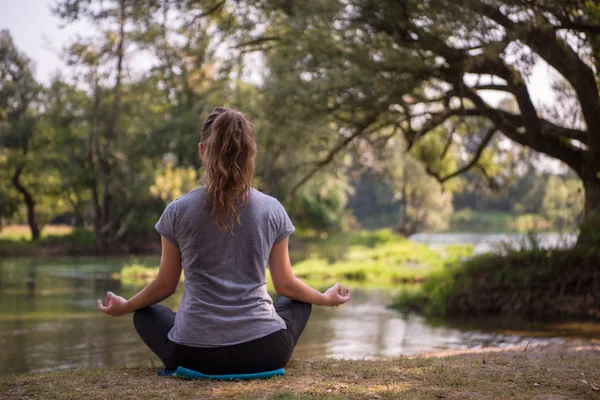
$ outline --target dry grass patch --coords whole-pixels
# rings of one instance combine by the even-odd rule
[[[286,369],[287,375],[264,381],[225,382],[189,381],[157,376],[152,366],[105,368],[84,368],[67,371],[0,378],[0,398],[42,399],[178,399],[182,398],[197,399],[392,399],[402,398],[445,399],[501,399],[505,398],[530,399],[600,399],[600,344],[588,346],[560,345],[502,351],[485,351],[440,357],[408,358],[374,361],[354,361],[329,359],[309,360],[293,360]]]

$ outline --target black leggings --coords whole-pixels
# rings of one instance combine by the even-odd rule
[[[283,329],[264,337],[248,342],[230,346],[203,348],[182,345],[171,341],[167,336],[174,324],[176,314],[170,309],[162,305],[153,305],[136,311],[133,318],[135,329],[145,343],[161,360],[167,369],[175,369],[180,366],[207,374],[237,374],[269,371],[284,367],[291,357],[296,344],[308,321],[311,311],[311,305],[281,296],[275,304],[275,309],[278,315],[285,321],[287,329]]]

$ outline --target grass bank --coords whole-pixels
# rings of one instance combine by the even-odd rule
[[[39,239],[32,241],[29,229],[26,225],[10,225],[3,228],[0,232],[0,257],[31,256],[51,256],[116,255],[143,254],[160,252],[160,242],[158,234],[154,233],[136,235],[125,238],[118,243],[113,244],[108,248],[101,248],[98,243],[96,235],[93,231],[85,229],[78,230],[66,225],[48,225],[43,228]]]
[[[413,242],[395,234],[389,230],[352,232],[330,236],[300,237],[292,246],[293,270],[296,275],[315,287],[324,287],[338,281],[363,286],[389,287],[404,284],[419,283],[430,274],[440,272],[472,254],[473,249],[471,245],[454,245],[432,248],[426,245]],[[154,278],[158,272],[158,267],[149,267],[135,263],[125,266],[114,278],[120,278],[123,283],[132,285],[146,283]]]
[[[426,281],[417,289],[403,293],[396,298],[394,306],[398,309],[419,311],[431,316],[470,315],[494,315],[519,316],[528,319],[583,319],[600,320],[600,275],[597,270],[600,263],[600,251],[595,248],[575,248],[564,250],[545,250],[511,251],[504,255],[494,254],[481,255],[429,275]]]
[[[481,349],[473,353],[411,358],[401,358],[372,361],[365,360],[355,361],[327,359],[309,360],[293,359],[286,368],[287,375],[263,381],[227,382],[183,381],[175,378],[157,377],[155,367],[149,366],[102,368],[90,367],[58,372],[6,377],[0,378],[0,398],[89,399],[138,399],[191,398],[214,399],[385,399],[409,398],[430,399],[500,399],[504,398],[533,399],[596,399],[600,393],[600,343],[593,345],[558,345],[535,348],[518,348],[502,351]]]

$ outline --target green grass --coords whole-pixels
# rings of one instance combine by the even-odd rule
[[[0,240],[9,241],[31,241],[31,232],[28,225],[7,225],[9,226],[4,226],[0,232]],[[73,227],[66,225],[47,225],[42,228],[41,235],[42,239],[50,237],[59,237],[69,235],[74,231]]]
[[[326,259],[318,257],[309,259],[296,263],[293,267],[295,275],[308,281],[331,282],[340,281],[361,282],[373,284],[388,285],[420,282],[430,274],[440,271],[455,263],[461,258],[470,256],[472,252],[472,245],[455,245],[443,247],[439,249],[433,249],[423,244],[416,243],[403,239],[399,239],[371,247],[357,245],[349,246],[342,259],[332,262]]]
[[[158,273],[158,267],[150,267],[136,263],[132,263],[124,266],[119,273],[113,273],[112,276],[116,279],[120,279],[123,284],[135,286],[148,283],[154,279]]]
[[[398,358],[372,361],[325,359],[305,360],[293,358],[286,368],[286,376],[263,380],[226,382],[204,381],[185,381],[174,378],[156,377],[156,366],[86,367],[65,371],[4,377],[0,378],[0,398],[89,399],[145,399],[186,398],[221,399],[461,399],[597,399],[599,387],[600,350],[597,345],[571,346],[555,345],[548,347],[517,348],[504,351],[493,350],[439,357]]]
[[[49,225],[44,227],[38,240],[32,241],[30,232],[28,227],[23,225],[12,225],[4,227],[0,233],[0,253],[10,255],[27,255],[38,254],[43,248],[55,248],[59,247],[63,249],[78,248],[78,249],[91,248],[95,246],[97,242],[95,233],[88,230],[76,230],[69,226],[63,225]]]
[[[105,246],[101,246],[94,231],[89,229],[73,229],[67,226],[45,226],[40,238],[32,241],[27,226],[6,226],[0,234],[0,257],[21,256],[39,256],[43,257],[52,256],[95,255],[120,255],[160,253],[160,243],[159,236],[154,232],[141,232],[128,234],[120,239]]]

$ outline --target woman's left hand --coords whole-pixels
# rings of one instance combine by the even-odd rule
[[[126,314],[130,312],[127,306],[127,300],[120,296],[118,296],[113,293],[109,291],[106,298],[106,305],[103,305],[101,299],[97,300],[98,309],[108,315],[115,317],[121,316]]]

